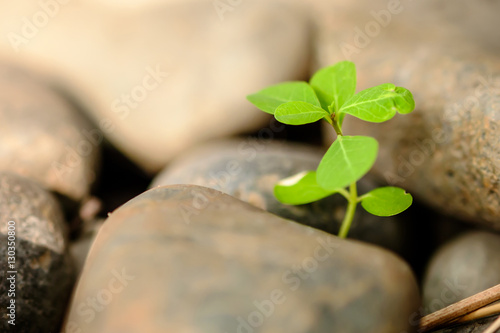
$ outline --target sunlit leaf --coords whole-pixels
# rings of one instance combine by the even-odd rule
[[[329,117],[329,113],[317,106],[304,102],[289,102],[279,106],[275,112],[275,118],[279,121],[286,124],[293,125],[301,125],[315,122],[325,117],[327,118]]]
[[[328,190],[334,190],[337,188],[343,188],[360,179],[363,175],[367,173],[373,165],[376,159],[378,150],[378,143],[374,138],[363,136],[339,136],[336,140],[330,147],[319,164],[317,171],[317,181],[320,186]]]
[[[336,193],[336,191],[332,191],[326,190],[319,186],[316,181],[316,171],[305,171],[280,181],[274,186],[274,195],[279,201],[285,204],[295,205],[304,204],[316,201]]]
[[[310,81],[310,83],[319,99],[323,108],[327,111],[329,106],[333,104],[333,110],[338,111],[343,104],[354,95],[356,87],[356,72],[355,65],[349,61],[342,61],[332,66],[321,69],[314,74]]]
[[[405,192],[405,190],[397,187],[383,187],[372,190],[362,198],[361,204],[364,209],[372,214],[379,216],[390,216],[398,214],[402,212],[411,206],[413,200],[411,195]]]
[[[390,84],[385,84],[364,90],[353,96],[340,108],[339,113],[345,113],[366,121],[378,123],[386,121],[394,117],[397,112],[402,113],[408,113],[414,110],[415,103],[411,94],[407,89]]]
[[[272,114],[274,114],[279,105],[294,101],[300,101],[308,103],[318,107],[322,107],[313,89],[307,82],[297,81],[292,82],[286,82],[268,87],[254,94],[247,96],[247,99],[258,108],[263,111]]]

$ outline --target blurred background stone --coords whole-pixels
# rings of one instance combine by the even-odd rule
[[[423,305],[425,314],[431,313],[496,285],[500,283],[500,234],[476,231],[466,233],[444,244],[434,255],[429,264],[423,283]]]
[[[0,248],[3,254],[0,258],[4,281],[0,284],[0,316],[2,320],[2,332],[12,332],[13,327],[18,332],[59,332],[61,324],[74,280],[74,267],[67,250],[67,231],[60,208],[56,200],[36,183],[15,174],[0,172]],[[15,299],[15,326],[8,325],[7,316],[10,299]],[[7,243],[9,221],[13,221],[15,229],[15,246]],[[7,260],[8,247],[15,247],[15,261],[12,268]],[[9,296],[8,291],[12,290],[11,285],[5,278],[15,276],[15,293],[14,297]],[[12,274],[6,271],[17,271]]]
[[[75,293],[66,323],[66,329],[81,329],[81,333],[92,332],[156,332],[177,331],[231,332],[257,329],[261,332],[369,332],[398,333],[409,328],[408,316],[419,306],[418,288],[408,265],[389,252],[376,247],[353,241],[343,240],[322,232],[275,216],[213,189],[186,185],[154,188],[135,198],[111,214],[100,231],[89,255]],[[92,311],[87,299],[97,299],[100,311]]]
[[[354,2],[346,0],[314,0],[308,2],[311,16],[314,17],[316,40],[314,47],[316,58],[319,62],[337,61],[333,59],[344,45],[345,50],[354,50],[347,45],[353,46],[358,52],[353,54],[353,60],[357,61],[367,56],[365,51],[377,49],[383,42],[384,36],[389,34],[405,38],[417,49],[421,44],[433,44],[435,49],[446,44],[452,48],[448,51],[459,48],[471,48],[474,52],[485,53],[498,52],[500,45],[497,32],[500,25],[497,14],[500,10],[500,5],[497,1],[479,0],[472,3],[466,0],[442,0],[436,1],[430,0],[410,1],[364,0]],[[402,45],[396,42],[388,49],[382,51],[389,56],[390,51],[402,49]],[[407,29],[400,30],[401,26],[407,24]],[[419,35],[426,38],[414,38]],[[295,0],[302,4],[303,0]]]
[[[74,1],[58,6],[58,12],[30,38],[19,42],[12,42],[13,34],[21,35],[23,29],[23,17],[30,17],[41,10],[38,3],[6,3],[0,6],[2,32],[12,37],[0,40],[0,51],[26,60],[42,63],[57,85],[79,100],[111,142],[136,163],[151,172],[158,171],[175,155],[203,140],[258,129],[268,117],[258,111],[245,99],[246,95],[270,84],[305,77],[309,66],[309,25],[307,17],[298,5],[283,1],[249,1],[230,6],[231,10],[217,10],[213,1],[199,0],[195,1],[151,3],[128,7],[115,2],[97,1]]]
[[[89,194],[91,186],[95,179],[98,165],[102,136],[93,129],[88,121],[78,113],[72,105],[58,94],[40,77],[26,68],[22,68],[6,61],[0,61],[0,171],[11,171],[39,182],[48,189],[59,193],[75,201],[80,201]]]

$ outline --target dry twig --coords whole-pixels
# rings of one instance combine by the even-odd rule
[[[498,285],[453,304],[426,316],[421,319],[419,332],[427,332],[442,325],[476,310],[495,301],[500,300],[500,283]]]
[[[500,314],[500,303],[495,303],[495,304],[483,307],[457,319],[457,320],[453,321],[453,323],[462,323],[490,316],[497,314]]]

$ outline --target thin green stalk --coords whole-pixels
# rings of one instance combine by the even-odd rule
[[[349,230],[352,223],[357,204],[358,203],[356,182],[355,182],[350,185],[350,195],[348,199],[348,204],[345,216],[340,228],[339,235],[337,235],[341,238],[346,238]]]
[[[357,202],[360,202],[367,197],[370,196],[370,193],[365,193],[365,194],[360,196],[357,198]]]
[[[342,195],[346,200],[349,200],[350,195],[348,191],[342,188],[343,189],[338,189],[338,193]]]
[[[346,238],[349,230],[352,223],[358,201],[357,190],[356,182],[353,182],[350,186],[349,193],[343,189],[339,193],[341,194],[347,199],[348,203],[346,213],[342,222],[340,230],[338,236],[341,238]],[[337,135],[341,136],[343,135],[341,127],[337,120],[336,115],[335,117],[335,112],[332,112],[332,125]]]
[[[335,113],[333,113],[332,118],[332,125],[334,129],[337,134],[338,135],[342,136],[343,134],[338,122],[335,116]]]

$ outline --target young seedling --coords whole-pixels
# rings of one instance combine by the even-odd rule
[[[405,210],[412,204],[412,196],[400,188],[391,186],[378,188],[358,197],[356,182],[370,170],[376,159],[378,151],[378,143],[374,138],[365,136],[348,136],[343,133],[342,126],[345,115],[350,115],[369,122],[380,123],[393,118],[396,113],[407,114],[414,110],[415,104],[410,90],[390,84],[384,84],[364,90],[356,94],[356,72],[354,64],[348,61],[342,61],[332,66],[324,68],[315,73],[309,83],[300,81],[287,82],[269,87],[247,97],[249,101],[263,111],[274,115],[278,121],[291,125],[302,125],[324,119],[334,128],[337,137],[323,157],[316,171],[305,171],[280,181],[274,186],[274,193],[277,199],[284,204],[297,205],[313,202],[337,193],[345,197],[348,203],[346,213],[339,232],[339,237],[346,238],[359,202],[366,211],[378,216],[393,216]]]

